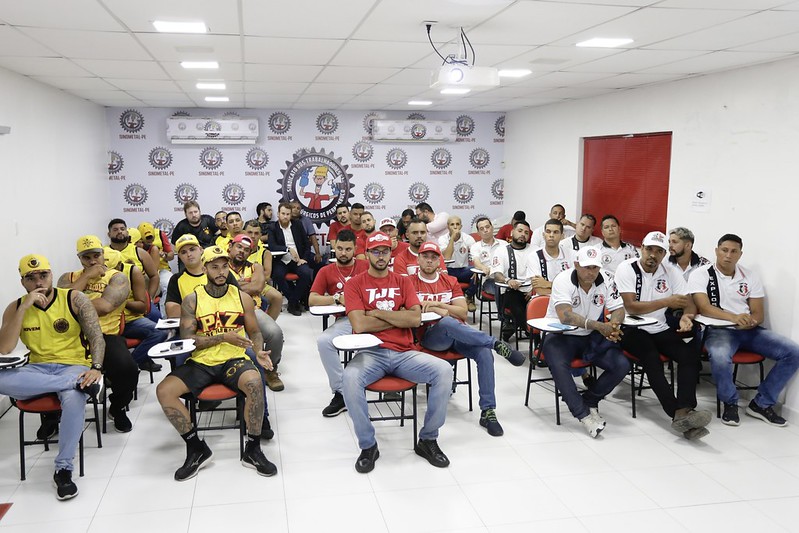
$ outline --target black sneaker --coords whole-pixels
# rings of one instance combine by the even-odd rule
[[[745,411],[747,415],[760,419],[769,424],[774,426],[783,427],[787,425],[787,421],[782,417],[776,414],[771,406],[766,408],[761,407],[752,400],[747,407]]]
[[[52,440],[58,433],[59,429],[60,413],[44,413],[40,415],[41,421],[41,425],[36,434],[37,440]]]
[[[65,500],[73,498],[78,495],[78,488],[72,480],[72,472],[66,469],[62,469],[55,472],[53,478],[54,485],[57,490],[57,499],[61,500]]]
[[[736,426],[740,425],[740,420],[738,412],[738,407],[737,403],[724,403],[724,408],[721,420],[723,424],[731,426]]]
[[[589,391],[596,383],[597,379],[586,370],[581,377],[583,384]]]
[[[113,421],[116,432],[125,433],[132,431],[132,423],[128,417],[125,408],[120,408],[110,407],[108,411],[108,415]]]
[[[271,440],[274,436],[274,432],[271,428],[271,425],[268,418],[264,417],[262,424],[262,427],[260,435],[260,438],[266,440]]]
[[[97,398],[101,390],[102,390],[103,382],[102,376],[99,381],[84,388],[82,388],[80,382],[77,382],[75,386],[76,389],[86,394],[91,398]]]
[[[376,444],[371,447],[362,450],[356,462],[355,467],[356,471],[360,473],[367,473],[373,470],[375,465],[375,461],[379,458],[379,452],[377,444]]]
[[[274,476],[277,472],[277,467],[267,459],[259,445],[247,447],[241,460],[242,465],[246,467],[255,469],[259,475],[267,477]]]
[[[184,481],[196,476],[198,470],[210,463],[213,456],[213,453],[204,440],[202,443],[202,449],[187,451],[187,457],[183,465],[175,472],[174,477],[176,481]]]
[[[510,340],[510,339],[516,332],[516,328],[513,326],[503,326],[501,330],[501,334],[502,340],[506,342]]]
[[[440,448],[436,440],[432,439],[427,440],[419,439],[414,449],[416,454],[424,458],[432,465],[441,468],[447,467],[450,463],[448,458]]]
[[[525,360],[525,356],[519,350],[515,350],[505,341],[496,341],[494,345],[494,350],[501,356],[509,361],[513,366],[520,366],[524,364]]]
[[[497,419],[494,409],[488,409],[482,411],[480,416],[479,423],[481,426],[486,428],[489,435],[494,436],[502,436],[505,432]]]
[[[142,362],[138,364],[138,368],[143,371],[152,372],[158,372],[162,369],[162,365],[154,362],[152,359],[148,358]]]
[[[322,413],[324,417],[334,417],[342,413],[347,410],[342,394],[339,392],[335,392],[333,397],[328,406],[323,409]]]

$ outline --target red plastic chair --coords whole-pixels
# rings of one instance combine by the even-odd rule
[[[419,350],[423,352],[447,361],[453,366],[453,372],[452,393],[454,394],[458,385],[467,385],[468,393],[469,412],[473,410],[472,387],[472,382],[471,361],[463,355],[452,350],[440,352],[429,350],[420,346]],[[467,368],[467,378],[464,380],[459,380],[457,376],[458,362],[465,359]]]
[[[646,388],[643,383],[645,374],[644,370],[640,364],[640,359],[623,349],[623,354],[631,363],[630,373],[631,395],[631,403],[632,417],[637,418],[636,401],[636,388],[637,388],[637,396],[641,396],[643,389],[651,389],[647,384]],[[669,371],[669,383],[674,389],[674,370],[673,361],[667,356],[660,354],[659,356],[662,363],[666,365]],[[636,385],[636,375],[640,376],[638,387]]]
[[[196,398],[191,394],[184,397],[188,405],[191,420],[198,431],[204,431],[228,429],[239,429],[240,458],[243,457],[246,429],[244,412],[244,396],[242,392],[233,390],[222,384],[217,383],[206,386]],[[197,423],[198,415],[202,413],[236,411],[238,417],[233,424],[220,423],[212,426],[213,417],[211,416],[207,425],[201,426]],[[227,400],[235,398],[236,402],[235,407],[218,407],[208,410],[199,408],[199,401],[215,402]]]
[[[417,415],[417,383],[394,376],[388,375],[366,386],[365,389],[372,392],[381,393],[378,399],[367,400],[367,403],[376,404],[382,403],[385,404],[394,402],[394,400],[387,400],[383,398],[386,393],[401,393],[401,399],[399,400],[400,408],[400,413],[395,415],[392,411],[390,415],[369,416],[371,421],[377,421],[400,420],[400,426],[404,426],[404,420],[413,420],[413,443],[415,448],[417,441],[417,428],[418,424]],[[405,394],[408,390],[412,391],[412,406],[411,413],[406,414],[405,409]]]

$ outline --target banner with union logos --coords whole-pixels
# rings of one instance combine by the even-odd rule
[[[212,216],[218,211],[239,211],[245,220],[257,217],[256,204],[270,201],[276,210],[280,200],[299,200],[304,214],[316,224],[318,234],[325,236],[338,204],[359,202],[378,219],[389,217],[398,218],[402,211],[424,201],[430,204],[437,213],[442,211],[460,216],[465,227],[474,232],[473,222],[478,216],[499,217],[503,212],[504,185],[502,172],[505,115],[498,113],[429,113],[287,110],[237,110],[145,108],[108,108],[107,117],[110,134],[108,158],[109,200],[112,216],[124,218],[130,227],[149,221],[169,234],[183,215],[183,203],[196,199],[204,213]],[[203,144],[170,144],[165,133],[168,117],[258,118],[260,135],[255,145],[215,144],[212,139]],[[455,143],[372,142],[371,127],[374,119],[454,121],[456,125]]]

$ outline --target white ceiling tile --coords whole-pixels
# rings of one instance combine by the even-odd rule
[[[640,71],[644,73],[651,73],[694,74],[724,70],[776,60],[789,56],[784,53],[764,53],[719,51],[689,59]]]
[[[429,44],[424,43],[391,42],[379,41],[349,40],[329,64],[341,66],[378,67],[388,67],[403,68],[408,67],[416,63],[431,52]]]
[[[456,28],[462,27],[469,28],[505,9],[505,5],[475,5],[463,3],[457,4],[441,0],[382,0],[369,15],[352,36],[357,39],[411,42],[427,42],[426,28],[420,23],[424,20],[434,20],[440,23],[432,28],[432,38],[437,43],[449,41],[457,34]]]
[[[208,69],[185,69],[177,62],[162,62],[161,66],[166,71],[170,78],[177,80],[195,81],[201,79],[209,79],[207,78],[222,79],[228,81],[242,80],[243,74],[243,63],[221,63],[219,69],[210,70]]]
[[[621,48],[628,48],[644,47],[663,40],[678,34],[686,34],[724,23],[746,15],[742,11],[704,10],[696,10],[646,8],[592,28],[588,28],[555,43],[559,45],[573,45],[578,42],[596,37],[618,37],[630,38],[635,41]]]
[[[388,85],[378,84],[363,92],[362,94],[368,96],[394,97],[399,98],[414,96],[427,88],[424,87],[397,85]]]
[[[401,70],[397,68],[369,68],[330,66],[325,68],[316,80],[320,82],[341,83],[378,83],[398,73]]]
[[[178,90],[170,91],[144,90],[130,90],[126,91],[129,95],[142,100],[156,100],[154,99],[165,100],[187,98],[186,94]]]
[[[347,102],[352,103],[359,103],[365,107],[377,107],[389,103],[391,103],[405,99],[401,97],[389,95],[358,95]]]
[[[553,72],[538,76],[526,78],[519,82],[512,85],[514,87],[522,86],[533,87],[561,87],[582,84],[611,76],[613,74],[601,73],[569,72]]]
[[[91,99],[92,102],[102,106],[109,107],[117,107],[140,106],[145,104],[139,100],[132,98],[107,98]],[[161,107],[167,107],[165,106],[158,106]]]
[[[186,97],[174,97],[172,98],[159,98],[143,100],[144,104],[150,107],[193,107],[196,105],[194,101]]]
[[[637,71],[702,55],[708,53],[704,51],[684,50],[675,51],[671,50],[626,50],[617,54],[573,67],[567,70],[578,72],[624,73]]]
[[[796,52],[799,48],[799,33],[793,33],[772,39],[768,39],[761,41],[748,44],[740,47],[732,48],[729,50],[736,51],[767,52]]]
[[[316,66],[273,65],[255,64],[247,63],[244,70],[247,80],[252,81],[283,82],[309,82],[313,81],[322,70],[324,67]],[[342,80],[345,81],[358,81],[356,80]]]
[[[244,87],[245,86],[244,82],[238,81],[229,81],[221,79],[213,79],[209,78],[203,79],[198,78],[198,80],[182,80],[174,83],[183,91],[189,92],[205,94],[210,96],[223,94],[228,92],[233,93],[241,93],[245,92]],[[195,84],[199,81],[212,82],[224,82],[226,85],[226,89],[222,90],[198,90]]]
[[[118,33],[93,31],[89,32],[84,31],[32,28],[25,28],[21,30],[27,35],[64,56],[73,58],[100,59],[146,60],[150,58],[144,49],[128,33]]]
[[[433,69],[419,68],[407,68],[409,69],[404,69],[392,76],[382,81],[380,85],[406,85],[429,86],[431,82]]]
[[[249,36],[287,37],[308,36],[329,39],[341,39],[349,37],[377,0],[347,0],[346,4],[330,1],[302,0],[280,1],[242,0],[244,33]]]
[[[527,2],[516,3],[495,17],[467,33],[474,46],[481,43],[491,44],[496,43],[527,45],[541,45],[558,41],[578,31],[601,24],[631,12],[634,8],[628,7],[585,4],[568,4],[549,2]]]
[[[161,80],[131,79],[104,78],[112,85],[122,90],[129,91],[152,91],[175,92],[182,92],[182,88],[174,81]]]
[[[246,93],[253,95],[257,95],[261,94],[268,95],[292,95],[296,96],[304,92],[309,84],[305,82],[256,82],[248,81],[244,84]]]
[[[140,79],[161,80],[169,78],[168,74],[154,61],[101,60],[89,59],[76,59],[75,63],[96,76],[107,78],[133,78]]]
[[[120,90],[69,90],[70,93],[89,100],[100,99],[128,99],[133,98],[127,93]]]
[[[709,9],[728,9],[758,11],[772,8],[780,5],[786,3],[786,0],[705,0],[699,1],[695,0],[663,0],[657,7],[679,8],[690,9],[698,8]]]
[[[216,60],[220,63],[227,62],[242,62],[241,41],[237,35],[212,35],[140,33],[135,35],[150,53],[161,60],[176,61]]]
[[[0,66],[24,75],[35,76],[55,76],[94,77],[91,73],[72,62],[67,59],[51,57],[4,57],[0,56]]]
[[[721,50],[738,47],[770,38],[793,33],[799,28],[799,11],[764,11],[704,30],[661,41],[648,48],[680,50],[690,49],[695,50]]]
[[[281,65],[326,65],[333,56],[341,47],[345,41],[341,39],[292,38],[244,37],[245,62]]]
[[[362,93],[366,90],[374,86],[373,84],[341,83],[311,83],[306,89],[304,93],[307,94],[324,94],[347,95],[354,96]]]
[[[209,1],[203,0],[102,0],[111,11],[129,28],[135,32],[156,32],[151,22],[155,20],[205,22],[212,34],[239,34],[239,28],[238,19],[239,15],[236,1],[226,0]]]
[[[246,98],[248,105],[257,105],[273,107],[274,108],[287,107],[293,104],[296,100],[296,98],[283,95],[272,95],[248,94]]]
[[[67,6],[63,0],[22,0],[12,1],[3,1],[0,10],[0,19],[12,25],[47,28],[104,31],[123,31],[124,29],[102,6],[97,0],[70,0]]]
[[[54,87],[67,90],[114,90],[115,88],[104,80],[97,78],[75,77],[33,76],[33,79]]]
[[[299,96],[296,101],[298,103],[315,103],[327,105],[340,103],[342,101],[342,97],[338,95],[312,94],[305,94]],[[353,98],[349,96],[344,96],[344,102],[350,101]]]
[[[29,37],[17,29],[10,26],[0,26],[0,56],[24,56],[28,57],[33,56],[55,56],[60,55]]]
[[[585,4],[605,4],[623,6],[643,7],[655,4],[658,4],[664,0],[612,0],[608,1],[596,0],[558,0],[564,3]],[[694,0],[698,3],[703,0]]]
[[[593,48],[586,48],[571,46],[542,46],[513,59],[518,68],[530,68],[536,73],[550,72],[567,69],[585,63],[620,53],[619,49]]]
[[[583,87],[614,88],[628,88],[650,84],[672,81],[680,78],[681,76],[673,74],[657,74],[627,73],[588,82],[580,85]]]

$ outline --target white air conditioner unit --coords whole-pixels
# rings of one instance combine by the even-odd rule
[[[376,142],[389,142],[440,143],[453,142],[457,136],[455,121],[409,120],[390,120],[374,119],[372,129],[372,139]]]
[[[173,144],[256,144],[259,134],[259,123],[257,118],[219,118],[174,116],[167,118],[167,139]]]

